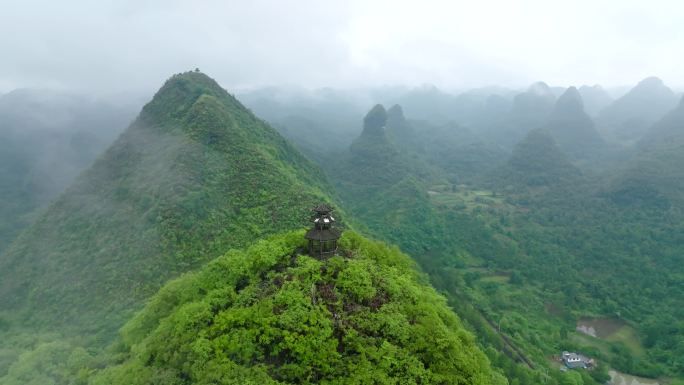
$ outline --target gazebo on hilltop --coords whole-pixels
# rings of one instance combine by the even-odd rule
[[[341,235],[341,231],[332,227],[335,222],[334,218],[331,214],[333,210],[324,203],[313,208],[314,215],[312,216],[313,228],[306,233],[305,237],[308,241],[308,249],[311,256],[321,259],[334,255],[337,251],[337,241]]]

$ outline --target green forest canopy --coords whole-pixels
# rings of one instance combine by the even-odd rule
[[[486,357],[452,311],[447,307],[444,299],[433,290],[408,256],[379,242],[370,241],[351,231],[345,232],[340,242],[340,255],[321,261],[303,254],[305,243],[302,230],[269,238],[242,250],[233,250],[209,263],[197,272],[188,273],[164,286],[121,331],[121,342],[109,351],[104,368],[88,369],[89,384],[125,385],[146,384],[313,384],[457,384],[488,385],[507,384],[506,380],[492,370]],[[13,368],[10,372],[8,385],[19,383],[12,375],[20,370]]]

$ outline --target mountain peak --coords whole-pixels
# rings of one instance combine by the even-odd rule
[[[559,98],[556,103],[554,113],[573,114],[584,114],[584,107],[582,98],[579,92],[576,87],[572,86],[567,89]]]
[[[408,123],[404,115],[403,110],[401,106],[396,104],[387,111],[387,118],[386,125],[388,132],[392,130],[406,131]]]
[[[639,82],[635,88],[637,87],[644,88],[648,88],[665,87],[665,86],[664,82],[660,78],[653,76],[644,79]]]
[[[599,84],[595,84],[591,86],[584,84],[586,85],[582,85],[579,89],[580,92],[584,90],[591,90],[603,92],[605,91],[603,87]]]
[[[602,147],[604,142],[600,135],[596,129],[594,123],[585,111],[582,97],[576,87],[569,87],[559,98],[555,105],[549,121],[549,128],[558,146],[569,155],[574,158],[584,158],[593,154]]]
[[[651,98],[656,97],[665,97],[674,98],[674,93],[660,78],[654,77],[648,77],[639,82],[636,86],[631,89],[625,96],[632,95],[638,95],[641,97]]]
[[[158,92],[157,95],[175,89],[187,92],[197,92],[201,90],[206,93],[215,93],[221,95],[228,93],[215,80],[202,72],[192,71],[187,71],[189,72],[179,73],[174,75],[168,79]]]
[[[534,83],[530,85],[527,91],[527,92],[532,93],[538,95],[547,95],[552,94],[552,92],[550,88],[545,82],[541,81]]]
[[[513,112],[517,114],[532,115],[544,115],[551,111],[552,108],[555,101],[555,96],[547,84],[543,82],[537,82],[530,86],[527,91],[518,94],[514,97],[513,106]]]
[[[364,119],[363,135],[371,135],[378,136],[384,134],[384,129],[387,123],[388,115],[383,105],[377,104],[368,112]]]
[[[676,94],[658,78],[650,77],[641,81],[624,95],[608,106],[597,115],[597,122],[604,132],[626,145],[632,144],[644,137],[650,127],[676,106],[678,102]]]
[[[584,85],[579,88],[578,91],[582,98],[585,112],[590,115],[593,116],[613,102],[613,98],[609,95],[601,85],[597,84],[592,86]]]
[[[390,120],[397,121],[403,121],[406,119],[405,118],[402,107],[398,104],[394,104],[391,108],[387,110],[387,120],[390,121]]]
[[[157,123],[168,122],[176,123],[176,119],[185,115],[194,104],[204,95],[220,99],[224,103],[231,104],[239,110],[243,112],[247,112],[246,108],[216,82],[215,80],[203,73],[195,71],[190,71],[176,74],[169,78],[157,92],[149,103],[144,106],[140,118],[144,121],[151,119]],[[175,108],[168,108],[173,105]]]

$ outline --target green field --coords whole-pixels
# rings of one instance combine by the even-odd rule
[[[470,210],[480,207],[502,207],[506,206],[503,197],[487,190],[478,190],[470,189],[466,186],[462,185],[435,185],[430,187],[428,193],[433,204],[437,206],[444,206],[450,208],[460,208]]]

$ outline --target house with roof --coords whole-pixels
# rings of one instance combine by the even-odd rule
[[[577,353],[564,351],[561,356],[561,360],[568,369],[574,369],[579,368],[586,369],[590,368],[594,366],[594,360],[582,355]]]

